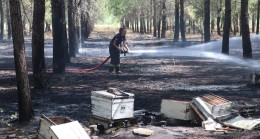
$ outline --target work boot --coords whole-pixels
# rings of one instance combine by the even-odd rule
[[[116,74],[122,74],[122,73],[119,69],[119,67],[116,67]]]
[[[114,71],[114,67],[109,67],[109,73],[112,73]]]

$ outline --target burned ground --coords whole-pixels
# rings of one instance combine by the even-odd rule
[[[86,73],[67,73],[63,75],[58,75],[48,74],[49,89],[43,92],[32,89],[31,93],[32,97],[33,107],[35,111],[35,119],[22,129],[28,132],[34,133],[37,128],[40,116],[44,114],[47,116],[59,116],[57,115],[67,116],[86,125],[91,113],[91,91],[98,90],[103,90],[109,87],[116,87],[127,92],[135,94],[135,99],[134,106],[135,110],[144,109],[157,112],[160,111],[160,105],[162,98],[170,98],[178,100],[185,100],[189,101],[194,97],[205,94],[210,93],[223,97],[231,101],[250,100],[254,98],[260,98],[260,91],[258,86],[251,85],[250,73],[255,72],[255,69],[230,62],[214,59],[202,57],[172,56],[161,57],[151,56],[147,57],[144,55],[139,57],[131,56],[121,57],[122,68],[123,74],[118,75],[112,74],[108,74],[108,63],[97,70]],[[245,138],[259,138],[259,131],[243,131],[239,130],[230,132],[226,134],[209,132],[197,125],[190,125],[186,126],[179,123],[176,125],[163,128],[155,127],[146,127],[154,130],[156,134],[148,138]],[[16,112],[18,111],[17,102],[16,83],[14,71],[4,70],[0,70],[0,107],[3,111],[0,111],[0,117],[2,121],[1,127],[5,127],[4,122],[9,120],[13,117],[17,116]],[[83,52],[89,57],[82,57],[72,59],[70,64],[68,64],[67,68],[77,68],[81,69],[93,67],[101,63],[106,57],[107,52],[102,53],[105,49],[98,50],[99,46],[103,48],[106,47],[107,43],[101,43],[110,40],[106,39],[100,41],[93,36],[92,41],[99,44],[87,45],[84,47],[97,48],[97,51]],[[147,38],[149,45],[142,43],[142,35],[141,38],[131,38],[133,46],[129,45],[131,49],[139,48],[150,49],[151,42],[156,41],[155,47],[161,47],[157,40]],[[132,135],[131,129],[119,129],[117,138],[142,138]],[[9,68],[13,67],[13,58],[5,56],[0,59],[1,68]],[[255,59],[258,59],[257,53],[259,53],[260,43],[255,43],[254,48]],[[175,45],[169,40],[164,40],[174,47],[181,47]],[[48,65],[51,65],[51,58],[46,58]],[[30,72],[30,84],[33,85],[32,75]],[[11,54],[1,50],[1,52],[6,54],[11,56]],[[27,58],[29,67],[31,58]],[[12,44],[7,42],[7,44],[10,48]]]

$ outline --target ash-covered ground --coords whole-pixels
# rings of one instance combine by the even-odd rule
[[[35,117],[28,125],[18,126],[25,133],[35,133],[37,129],[39,121],[39,117],[43,114],[47,116],[67,116],[82,123],[87,125],[91,111],[91,91],[103,90],[109,87],[115,87],[130,93],[135,94],[134,109],[136,110],[145,109],[149,111],[160,112],[160,106],[162,98],[170,98],[178,100],[185,100],[189,101],[194,97],[210,93],[223,97],[231,101],[249,101],[254,98],[260,98],[260,91],[258,86],[251,85],[250,73],[255,72],[259,72],[260,68],[258,60],[260,59],[260,36],[252,36],[253,60],[242,60],[242,51],[241,38],[232,38],[230,44],[230,56],[221,55],[221,41],[216,41],[206,44],[200,44],[200,42],[189,42],[185,45],[178,43],[173,43],[172,40],[163,39],[159,40],[147,35],[143,35],[129,34],[128,40],[130,48],[133,52],[121,57],[121,69],[123,74],[118,75],[114,74],[108,74],[108,68],[109,62],[97,70],[86,73],[68,73],[61,75],[48,74],[49,89],[45,91],[37,91],[32,88],[31,93]],[[239,130],[230,132],[225,134],[206,131],[201,127],[197,125],[179,125],[163,127],[154,127],[152,126],[146,127],[155,131],[154,135],[146,138],[157,139],[176,138],[259,138],[260,131],[245,131]],[[108,51],[108,44],[112,36],[104,33],[100,33],[97,35],[92,35],[80,50],[77,58],[72,58],[70,63],[67,65],[67,69],[82,69],[91,68],[101,63],[109,56]],[[18,110],[15,72],[11,70],[0,70],[0,116],[2,123],[0,127],[7,127],[4,123],[16,118]],[[14,67],[12,52],[12,41],[0,42],[0,67],[3,69]],[[117,138],[127,139],[138,138],[145,138],[133,135],[130,129],[119,129]],[[51,65],[52,61],[52,45],[51,40],[46,40],[46,47],[45,52],[47,65]],[[28,38],[26,41],[26,47],[28,67],[31,67],[31,42]],[[32,72],[29,72],[30,80],[30,85],[33,86]]]

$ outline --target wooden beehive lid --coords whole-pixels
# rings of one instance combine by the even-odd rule
[[[205,102],[211,105],[218,105],[227,103],[231,102],[221,97],[217,96],[213,94],[207,94],[199,97]]]

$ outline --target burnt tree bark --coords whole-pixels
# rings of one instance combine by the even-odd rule
[[[66,38],[64,38],[64,24],[65,19],[62,18],[65,17],[63,12],[66,11],[62,8],[64,8],[64,0],[53,0],[51,1],[52,7],[52,19],[53,37],[53,73],[58,74],[63,74],[65,71],[65,51],[66,47],[64,44],[64,43],[66,40]]]
[[[256,29],[256,34],[259,34],[259,26],[260,22],[259,24],[260,18],[259,20],[260,8],[260,0],[258,0],[257,9],[257,24],[256,22],[257,26]]]
[[[223,40],[222,45],[222,53],[227,54],[229,54],[229,38],[230,34],[231,20],[231,0],[225,0],[225,13],[224,28]]]
[[[182,42],[186,42],[185,29],[184,13],[184,0],[180,0],[180,28],[181,34]]]
[[[76,51],[77,53],[76,46],[76,39],[75,24],[75,8],[73,0],[69,0],[68,3],[68,24],[69,40],[69,53],[70,57],[76,57]]]
[[[19,121],[22,122],[28,121],[33,118],[33,110],[31,101],[30,90],[28,75],[26,63],[25,52],[24,42],[23,29],[21,14],[20,0],[10,0],[10,13],[11,19],[12,33],[13,41],[14,55],[15,63],[16,77],[17,83],[18,97],[19,117]]]
[[[33,30],[32,37],[32,58],[33,68],[34,88],[37,89],[44,89],[47,87],[47,83],[46,76],[47,76],[45,60],[44,53],[44,28],[45,8],[45,0],[34,0],[33,22],[32,29]]]
[[[144,17],[144,13],[145,12],[141,11],[140,18],[140,33],[143,34],[145,33],[144,29],[145,31],[144,27],[144,23],[145,24],[143,19]]]
[[[158,9],[159,14],[158,12],[158,18],[157,31],[158,32],[157,37],[160,38],[161,38],[161,30],[162,16],[162,1],[159,1],[159,5],[158,3],[157,7],[159,10]]]
[[[148,23],[150,23],[149,28],[149,32],[152,33],[152,20],[153,6],[153,0],[150,0],[150,6],[151,4],[150,9],[150,14],[149,18],[150,22]]]
[[[80,11],[79,13],[80,9],[79,11],[80,7],[80,0],[75,0],[75,5],[74,3],[75,9],[75,30],[76,28],[75,32],[76,31],[75,45],[76,49],[75,47],[76,52],[77,54],[79,49],[80,35],[81,34],[80,27]]]
[[[217,31],[218,35],[222,36],[221,35],[221,31],[220,26],[221,18],[222,4],[222,0],[219,0],[219,2],[217,12]]]
[[[84,11],[81,11],[80,15],[81,14],[80,20],[81,28],[81,39],[80,37],[81,41],[81,46],[84,46],[84,43],[86,36],[85,37],[86,28],[85,24],[86,18]]]
[[[210,40],[210,0],[204,0],[204,42],[209,42]]]
[[[243,47],[243,57],[246,58],[252,58],[252,52],[250,36],[249,28],[248,17],[248,0],[241,0],[241,13],[240,17],[241,25],[242,43]]]
[[[239,16],[237,12],[236,12],[235,12],[233,17],[233,33],[235,37],[236,35],[236,33],[239,32],[239,24],[238,26],[239,22],[238,24],[239,20]],[[233,5],[234,5],[233,9],[234,7],[234,11],[237,11],[237,1],[234,1]]]
[[[62,24],[63,22],[62,26],[63,24],[62,29],[62,34],[64,39],[63,44],[65,48],[64,51],[65,55],[64,53],[65,57],[65,63],[70,63],[69,48],[67,34],[66,21],[65,2],[63,2],[62,5],[62,21],[63,19]]]
[[[12,33],[11,26],[10,15],[10,11],[9,2],[10,1],[6,0],[6,13],[7,27],[7,34],[8,32],[7,37],[9,39],[11,39]]]
[[[161,38],[161,18],[159,16],[158,20],[157,29],[158,34],[157,35],[158,38]]]
[[[166,17],[167,19],[166,12],[166,0],[163,0],[162,3],[162,29],[161,38],[165,38],[166,36],[166,28],[167,30],[166,26],[167,24]]]
[[[180,26],[179,17],[179,0],[175,0],[175,22],[174,37],[174,42],[178,42],[179,40],[179,30]]]
[[[157,11],[156,7],[157,5],[156,4],[156,0],[153,0],[153,10],[154,14],[153,19],[153,37],[156,37],[157,35],[157,25],[156,12]]]
[[[4,34],[4,19],[3,6],[3,0],[0,0],[0,9],[1,23],[0,27],[1,29],[0,40],[3,40]]]

